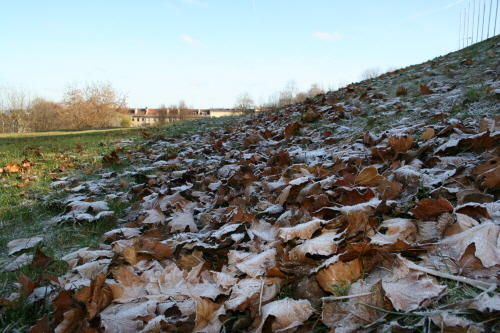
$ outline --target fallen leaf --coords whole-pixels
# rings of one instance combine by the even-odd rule
[[[311,316],[314,311],[310,304],[307,300],[294,300],[290,298],[287,298],[275,301],[265,305],[262,308],[262,317],[260,325],[254,332],[281,332],[289,330],[301,325]]]
[[[30,266],[31,269],[44,269],[54,262],[54,260],[48,256],[46,255],[37,247],[33,260]]]
[[[439,199],[435,199],[427,198],[423,199],[420,201],[414,204],[418,207],[411,210],[412,215],[418,218],[425,218],[423,219],[431,218],[445,212],[453,211],[453,207],[450,202],[445,199],[441,197]]]
[[[345,289],[347,284],[356,280],[362,275],[363,271],[363,262],[359,259],[355,259],[348,262],[337,261],[326,268],[319,271],[316,277],[317,281],[324,290],[328,292],[332,292],[332,288],[336,285],[338,285]]]
[[[9,253],[7,254],[11,255],[22,250],[34,247],[38,245],[43,239],[42,237],[31,237],[33,238],[23,239],[19,239],[10,241],[7,245],[8,250],[9,248]]]

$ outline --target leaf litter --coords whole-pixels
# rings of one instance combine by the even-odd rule
[[[138,168],[132,174],[140,181],[127,192],[119,195],[122,201],[133,201],[126,216],[118,221],[117,229],[105,233],[99,249],[82,248],[64,257],[69,271],[52,283],[54,316],[50,323],[56,332],[214,332],[227,331],[258,332],[306,332],[319,327],[337,332],[412,331],[432,324],[435,330],[477,332],[493,328],[500,309],[498,278],[500,271],[500,177],[498,171],[500,133],[497,127],[498,104],[486,115],[459,119],[450,116],[460,85],[435,81],[395,92],[382,90],[386,83],[402,75],[409,79],[433,68],[445,71],[454,58],[449,55],[417,67],[385,74],[376,80],[360,82],[272,113],[260,113],[228,123],[228,129],[168,137],[144,136],[151,149],[117,150],[105,157],[105,163],[122,163],[125,158],[148,161],[149,166]],[[93,222],[113,213],[106,202],[81,199],[67,202],[65,211],[50,223]],[[423,96],[427,104],[416,105],[409,118],[402,117],[385,132],[357,131],[356,121],[374,112],[380,117],[401,114],[405,95]],[[72,192],[98,193],[106,182],[124,176],[118,173],[103,175],[101,182],[75,185]],[[441,305],[458,288],[473,288],[475,295],[459,302]],[[32,293],[37,283],[19,276],[25,297]],[[11,244],[11,255],[32,244],[23,239]],[[492,64],[495,77],[482,79],[491,87],[499,79],[498,65]],[[326,132],[313,125],[320,120],[331,128]],[[481,313],[485,321],[474,321],[473,312]],[[19,257],[15,262],[22,266],[30,257]],[[70,185],[55,179],[54,186]],[[34,328],[48,326],[43,319]],[[311,293],[307,294],[298,286],[306,286]],[[404,315],[419,320],[405,320]]]

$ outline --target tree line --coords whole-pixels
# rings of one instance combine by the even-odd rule
[[[27,132],[45,131],[61,129],[83,129],[102,128],[123,125],[131,120],[117,111],[121,108],[126,107],[126,96],[117,92],[110,82],[92,82],[81,85],[75,84],[67,85],[61,102],[55,102],[35,95],[27,88],[20,86],[0,86],[0,133]]]

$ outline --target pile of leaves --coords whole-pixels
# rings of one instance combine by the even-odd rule
[[[373,82],[363,82],[272,113],[260,113],[228,125],[225,130],[168,137],[153,135],[145,138],[152,148],[116,151],[104,159],[113,164],[125,157],[150,164],[132,172],[139,183],[117,197],[132,206],[116,228],[104,234],[100,248],[82,248],[63,257],[69,268],[62,277],[45,277],[44,283],[20,277],[20,291],[3,302],[15,302],[21,295],[35,300],[49,296],[54,314],[40,319],[31,332],[189,332],[297,332],[322,331],[349,332],[433,330],[471,332],[498,330],[500,303],[498,280],[500,268],[500,120],[497,103],[488,110],[492,115],[459,119],[449,115],[457,101],[446,110],[405,111],[397,96],[409,92],[399,88],[395,98],[373,88]],[[82,198],[68,204],[65,211],[49,224],[90,223],[112,214],[106,202]],[[408,119],[380,131],[369,130],[359,134],[342,124],[354,124],[375,114],[369,112],[400,114]],[[424,86],[416,93],[427,101],[465,95],[457,85],[436,83]],[[490,87],[500,82],[499,63],[490,62],[493,73],[484,77]],[[48,265],[50,260],[41,255],[32,259],[32,264]],[[493,89],[487,89],[489,105],[498,101]],[[103,182],[123,175],[102,174]],[[12,249],[22,249],[28,244],[11,243]]]

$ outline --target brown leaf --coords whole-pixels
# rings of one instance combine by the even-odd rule
[[[292,135],[296,134],[303,125],[301,123],[297,122],[295,122],[295,123],[287,125],[284,132],[284,137],[288,139],[292,137]]]
[[[482,263],[487,268],[500,264],[500,250],[497,245],[500,234],[500,227],[490,223],[485,224],[480,224],[461,233],[447,237],[438,243],[438,247],[444,256],[448,257],[456,261],[459,261],[465,252],[468,246],[473,243],[475,244],[475,255]]]
[[[420,90],[423,95],[428,95],[432,94],[432,91],[425,85],[420,85]]]
[[[104,273],[100,273],[95,280],[92,280],[90,287],[86,286],[82,287],[79,291],[76,292],[74,296],[76,300],[85,304],[86,308],[86,319],[92,320],[94,317],[111,303],[113,299],[113,295],[112,291],[109,286],[105,283],[106,279],[106,275]]]
[[[72,292],[69,290],[63,290],[59,292],[59,293],[53,301],[52,303],[54,311],[54,319],[53,321],[54,325],[59,325],[63,321],[64,317],[64,313],[70,309],[73,305]]]
[[[54,262],[54,260],[48,256],[46,255],[37,247],[33,260],[30,266],[31,269],[43,269],[47,267],[52,263]]]
[[[420,218],[425,218],[423,219],[431,218],[445,212],[452,211],[453,207],[450,202],[445,199],[441,197],[437,199],[426,198],[414,204],[418,207],[410,211],[415,217]]]
[[[403,153],[409,150],[411,147],[413,143],[414,139],[412,136],[408,135],[403,135],[401,136],[394,136],[390,137],[387,143],[387,146],[391,147],[395,152],[399,153]]]
[[[355,182],[357,186],[378,186],[379,182],[385,177],[380,176],[375,166],[369,166],[365,168],[357,175]]]
[[[345,200],[340,200],[340,204],[350,206],[358,204],[367,202],[376,196],[371,188],[351,188],[353,189],[345,188],[338,188],[337,191],[339,193],[346,193]]]
[[[402,187],[402,185],[395,181],[381,180],[377,189],[377,191],[381,196],[384,200],[395,200],[398,196],[401,191]]]
[[[55,333],[70,333],[80,331],[78,328],[80,324],[85,324],[82,322],[83,316],[83,311],[79,309],[73,308],[64,313],[62,322],[55,328]]]
[[[337,261],[326,268],[319,271],[316,277],[317,281],[324,290],[328,292],[332,292],[333,286],[337,285],[341,286],[346,289],[347,283],[356,281],[363,273],[363,264],[361,259],[355,259],[348,262]]]
[[[172,249],[166,245],[158,241],[151,238],[145,237],[137,237],[134,241],[134,247],[137,253],[148,254],[153,256],[158,259],[162,260],[168,258],[170,258],[173,253],[175,249]]]
[[[219,333],[223,323],[219,320],[219,316],[224,315],[226,311],[225,307],[220,304],[215,303],[207,299],[195,298],[196,302],[196,326],[195,328],[196,332]]]
[[[114,277],[117,282],[109,282],[108,284],[112,291],[113,297],[115,302],[120,303],[126,303],[137,299],[145,294],[145,290],[147,283],[144,277],[136,275],[131,267],[124,266],[120,266],[117,272]]]
[[[420,138],[422,140],[429,140],[434,137],[435,133],[434,129],[432,128],[427,128],[425,132],[423,133],[422,134]]]
[[[54,332],[50,325],[50,322],[46,315],[41,319],[39,319],[35,325],[30,328],[29,333],[52,333]]]
[[[21,292],[25,295],[23,296],[28,297],[33,291],[37,285],[38,283],[34,281],[33,281],[27,277],[22,273],[21,272],[18,276],[19,283],[21,284]]]
[[[16,173],[21,171],[22,169],[21,165],[13,163],[8,163],[6,167],[5,166],[5,171],[11,173]]]

